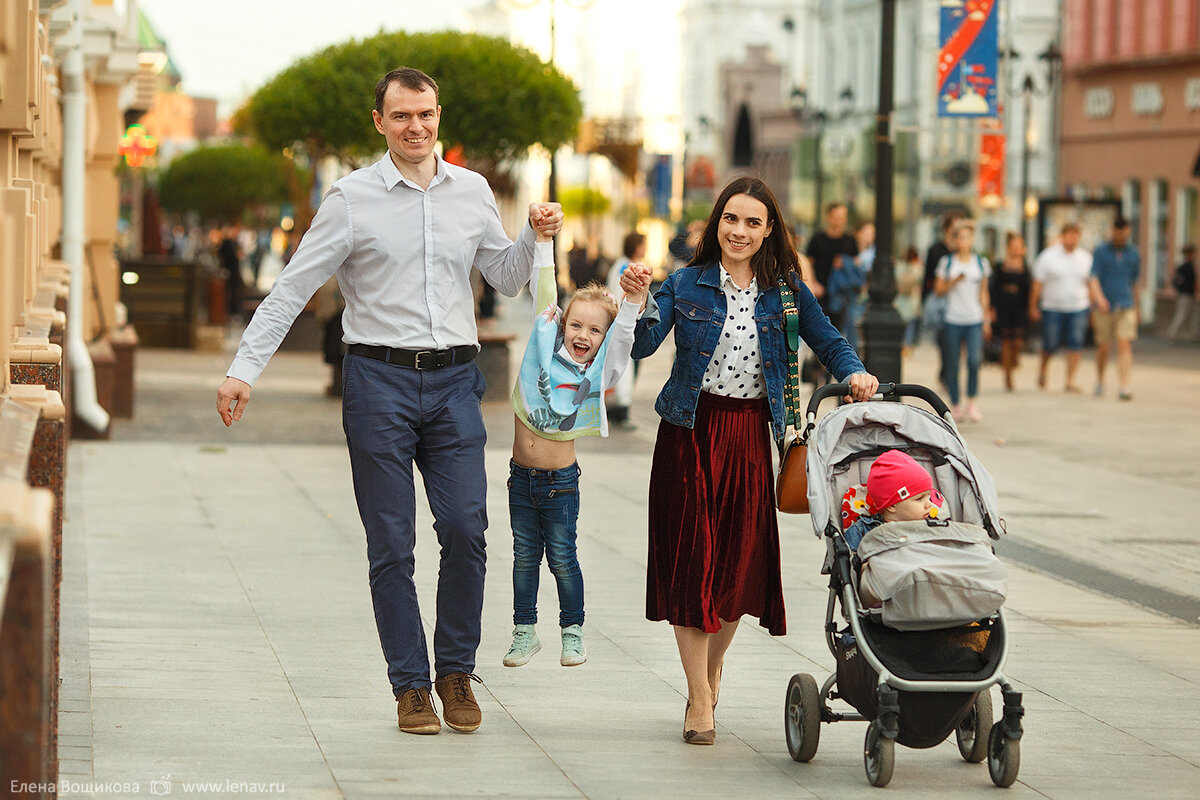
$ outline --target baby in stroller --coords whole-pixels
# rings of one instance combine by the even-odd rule
[[[903,451],[892,449],[881,454],[871,466],[865,488],[862,484],[849,488],[843,500],[842,515],[843,525],[847,526],[844,537],[851,549],[855,549],[868,531],[885,522],[946,518],[945,498],[934,489],[931,477],[913,458]]]

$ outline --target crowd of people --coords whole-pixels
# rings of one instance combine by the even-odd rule
[[[560,664],[571,668],[586,663],[584,581],[576,546],[581,472],[574,449],[577,438],[608,435],[610,419],[628,419],[629,396],[618,389],[632,359],[646,358],[671,338],[675,351],[669,376],[654,405],[659,422],[646,497],[648,527],[645,617],[670,623],[687,687],[682,740],[711,746],[726,656],[742,617],[753,617],[772,636],[786,633],[771,448],[784,440],[789,377],[787,316],[829,380],[847,384],[846,402],[866,401],[879,389],[850,341],[863,286],[874,256],[874,230],[867,224],[851,230],[846,205],[833,204],[806,249],[812,263],[805,265],[772,190],[756,178],[736,178],[720,192],[708,217],[671,245],[683,262],[652,292],[643,236],[632,232],[608,275],[590,274],[567,303],[560,303],[551,240],[564,226],[558,204],[534,202],[514,242],[505,234],[492,192],[481,175],[444,161],[435,150],[441,113],[436,80],[417,69],[401,68],[384,75],[376,87],[372,119],[388,148],[383,158],[333,183],[288,265],[252,318],[217,393],[217,411],[226,427],[244,418],[253,386],[301,310],[336,272],[342,299],[342,411],[355,497],[366,537],[369,583],[377,629],[402,732],[435,735],[444,724],[464,734],[479,729],[483,715],[474,695],[486,566],[487,503],[477,317],[472,268],[501,295],[514,296],[529,286],[536,314],[511,395],[515,432],[507,480],[513,548],[513,632],[503,665],[520,668],[539,652],[536,598],[543,556],[558,585]],[[1060,347],[1067,351],[1066,389],[1078,392],[1078,356],[1091,307],[1098,344],[1116,343],[1119,397],[1130,399],[1131,343],[1136,333],[1138,258],[1122,219],[1095,256],[1083,250],[1073,223],[1026,269],[1022,237],[1010,234],[999,267],[976,252],[975,224],[949,216],[923,267],[913,251],[897,267],[900,308],[910,348],[923,321],[939,342],[947,391],[959,419],[980,420],[978,376],[984,339],[1000,337],[1010,384],[1031,321],[1042,321],[1041,385],[1046,386],[1048,362]],[[431,663],[414,577],[416,530],[414,466],[422,475],[440,549]],[[1097,392],[1103,391],[1104,360],[1098,358]],[[966,353],[965,403],[958,376]]]

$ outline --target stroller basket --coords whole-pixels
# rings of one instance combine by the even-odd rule
[[[861,619],[859,629],[869,648],[894,676],[905,680],[974,683],[985,681],[993,674],[1003,654],[1003,632],[989,620],[983,624],[940,630],[899,632],[868,619]],[[900,713],[897,743],[914,748],[933,747],[945,740],[974,704],[979,691],[929,692],[898,691]],[[837,636],[834,645],[837,662],[837,693],[867,719],[878,717],[878,696],[879,674],[864,656],[857,640],[848,629]]]

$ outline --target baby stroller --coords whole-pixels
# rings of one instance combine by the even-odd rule
[[[810,674],[794,674],[788,685],[785,704],[785,736],[793,760],[809,762],[818,750],[821,723],[859,720],[869,722],[865,738],[864,763],[868,781],[879,788],[888,784],[893,772],[895,742],[914,748],[933,748],[954,731],[961,756],[968,762],[987,760],[993,783],[1008,788],[1017,778],[1023,712],[1022,699],[1003,674],[1009,645],[1002,608],[982,619],[929,630],[898,630],[883,624],[879,608],[865,608],[858,593],[858,557],[843,538],[840,501],[847,489],[864,481],[875,458],[888,449],[904,450],[932,474],[935,488],[943,494],[950,518],[983,528],[993,540],[1001,533],[994,483],[960,437],[947,405],[932,391],[920,385],[884,384],[879,387],[884,401],[912,397],[930,405],[936,413],[900,402],[873,402],[841,405],[817,422],[817,409],[824,400],[849,394],[847,384],[819,387],[809,402],[802,439],[808,446],[806,464],[811,519],[816,533],[828,545],[824,571],[831,575],[825,626],[827,644],[837,663],[837,669],[820,687]],[[990,687],[999,683],[1003,698],[1001,718],[994,726]],[[856,712],[836,712],[828,703],[835,698],[849,703]],[[980,536],[979,546],[990,560],[990,540]],[[845,628],[834,617],[839,603]]]

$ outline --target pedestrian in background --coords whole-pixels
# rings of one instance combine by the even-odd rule
[[[1103,396],[1106,366],[1111,345],[1116,342],[1118,381],[1118,399],[1125,401],[1132,400],[1131,382],[1133,362],[1132,343],[1136,340],[1139,319],[1137,283],[1140,276],[1141,263],[1137,249],[1129,243],[1131,230],[1129,222],[1119,215],[1114,222],[1110,241],[1102,243],[1094,252],[1090,284],[1091,299],[1096,310],[1093,314],[1093,328],[1095,333],[1097,378],[1095,396]]]
[[[945,307],[945,298],[937,295],[935,291],[936,281],[936,270],[939,263],[954,250],[954,225],[966,216],[961,211],[951,210],[942,215],[940,227],[941,239],[932,244],[926,253],[923,295],[923,327],[929,332],[936,343],[939,356],[938,377],[943,386],[947,385],[946,374],[946,366],[941,357],[944,347],[943,330]]]
[[[447,725],[463,733],[478,729],[482,716],[471,687],[480,635],[486,553],[484,532],[487,526],[484,445],[486,438],[480,403],[486,384],[474,360],[479,350],[470,275],[473,266],[507,296],[514,296],[531,281],[535,232],[551,237],[561,230],[562,214],[557,204],[534,204],[515,244],[505,234],[492,192],[482,175],[444,161],[435,151],[441,112],[436,81],[418,69],[400,68],[386,74],[376,86],[372,119],[388,148],[382,159],[335,182],[326,194],[306,235],[248,326],[218,394],[217,409],[227,427],[242,418],[254,382],[313,293],[336,271],[346,304],[343,418],[358,509],[366,532],[370,584],[377,628],[394,695],[401,732],[436,735],[442,726],[431,700],[430,663],[414,579],[416,516],[413,465],[421,471],[440,549],[434,640],[434,681]]]
[[[786,633],[770,440],[784,437],[784,388],[789,376],[780,281],[787,278],[795,293],[800,336],[835,376],[850,383],[852,400],[867,400],[879,385],[821,310],[798,273],[799,261],[771,190],[757,178],[738,178],[725,187],[713,208],[692,263],[672,274],[655,294],[635,329],[634,357],[649,357],[674,328],[675,358],[669,378],[655,405],[661,421],[654,452],[649,489],[649,551],[647,571],[647,619],[671,622],[688,686],[683,739],[691,744],[712,744],[715,739],[714,711],[718,700],[725,656],[742,615],[753,615],[773,636]],[[628,294],[638,288],[628,277],[621,284]]]
[[[917,249],[911,246],[905,251],[904,258],[895,264],[897,293],[894,303],[896,309],[905,324],[904,338],[902,344],[902,356],[906,357],[916,343],[920,324],[923,281],[923,266]]]
[[[1005,389],[1011,392],[1014,388],[1014,374],[1019,366],[1020,353],[1023,349],[1028,329],[1029,303],[1031,280],[1026,263],[1026,245],[1023,235],[1014,231],[1006,233],[1005,254],[1001,266],[993,272],[989,287],[989,294],[993,312],[993,336],[999,337],[1001,344],[1000,358],[1005,377]]]
[[[983,418],[976,401],[979,389],[979,371],[982,361],[984,339],[991,337],[988,281],[992,271],[988,260],[974,252],[975,224],[969,220],[961,219],[953,227],[954,252],[942,258],[935,272],[935,294],[946,298],[946,312],[943,336],[943,361],[946,371],[946,383],[955,419],[977,421]],[[959,368],[964,348],[967,362],[966,405],[962,405],[960,395]]]
[[[845,204],[836,202],[828,205],[825,214],[825,227],[810,238],[806,252],[812,263],[814,273],[811,283],[814,294],[836,328],[841,329],[844,318],[844,311],[832,311],[831,306],[833,299],[828,290],[828,285],[834,269],[840,269],[843,263],[842,257],[852,261],[859,253],[858,244],[853,234],[848,231],[848,210]]]
[[[855,259],[848,261],[843,258],[843,271],[851,277],[846,282],[849,289],[846,299],[844,318],[840,331],[857,352],[859,343],[858,330],[864,310],[863,294],[876,257],[875,243],[876,231],[874,223],[864,222],[857,226],[854,233],[856,243],[859,253]]]
[[[1060,241],[1049,246],[1038,255],[1033,264],[1029,315],[1032,322],[1042,321],[1042,352],[1037,385],[1043,389],[1047,386],[1049,361],[1061,347],[1065,349],[1067,362],[1065,390],[1070,393],[1080,393],[1076,378],[1087,330],[1092,262],[1092,255],[1080,246],[1081,229],[1077,222],[1068,222],[1061,227]]]
[[[609,423],[621,429],[630,430],[635,427],[630,418],[630,412],[638,363],[634,360],[632,368],[624,370],[613,389],[613,402],[607,405]],[[647,246],[646,236],[634,230],[625,236],[623,243],[622,256],[615,261],[609,269],[606,281],[609,292],[615,297],[620,297],[621,290],[620,278],[631,263],[644,263]]]
[[[1191,319],[1190,330],[1192,340],[1200,335],[1200,316],[1197,312],[1197,308],[1200,303],[1200,294],[1197,290],[1196,274],[1194,261],[1196,246],[1190,242],[1181,248],[1183,261],[1176,266],[1172,280],[1172,287],[1175,293],[1175,310],[1168,329],[1168,338],[1175,343],[1179,340],[1180,329]]]

